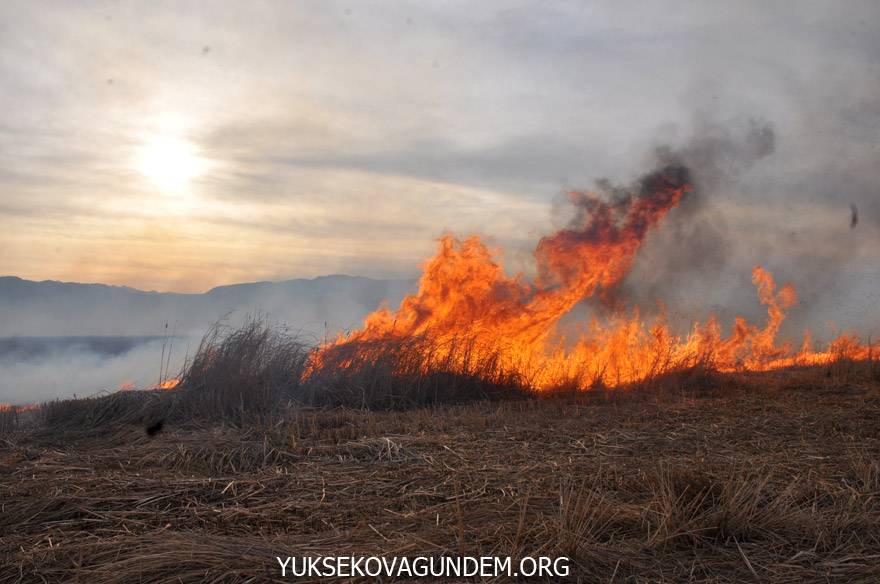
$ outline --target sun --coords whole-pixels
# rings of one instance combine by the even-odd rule
[[[171,193],[184,192],[188,190],[191,182],[205,172],[207,165],[204,159],[200,157],[196,146],[190,142],[176,137],[166,136],[156,136],[139,148],[136,164],[138,170],[157,187],[166,192]]]

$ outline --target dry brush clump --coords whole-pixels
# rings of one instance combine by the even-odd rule
[[[165,422],[188,425],[211,424],[241,425],[260,422],[283,413],[286,402],[296,398],[307,353],[307,347],[282,328],[274,327],[260,318],[250,318],[239,328],[232,328],[218,323],[207,332],[193,357],[169,389],[125,390],[83,398],[59,399],[41,404],[36,412],[40,425],[48,432],[90,431],[134,425],[159,430]]]
[[[191,417],[240,423],[269,415],[278,410],[285,400],[296,399],[300,392],[301,380],[308,353],[308,347],[284,328],[273,326],[264,319],[254,317],[247,320],[241,327],[231,328],[221,324],[214,325],[203,338],[194,357],[181,374],[177,388],[174,392],[173,416]]]
[[[194,357],[181,374],[176,389],[172,391],[171,418],[216,420],[239,424],[281,415],[289,407],[350,407],[368,409],[391,409],[499,398],[520,397],[529,393],[525,384],[514,375],[503,370],[495,360],[477,359],[471,353],[472,345],[466,342],[453,342],[440,349],[424,338],[341,346],[326,351],[310,347],[295,336],[263,319],[253,318],[237,329],[216,324],[204,337]]]
[[[323,348],[313,353],[304,386],[304,401],[311,405],[340,405],[349,407],[385,409],[413,407],[443,403],[459,403],[483,399],[519,398],[532,393],[525,379],[501,364],[500,354],[488,355],[475,351],[475,341],[465,336],[439,342],[427,336],[352,342]]]
[[[164,409],[161,392],[149,391],[123,391],[83,398],[60,399],[42,403],[37,410],[37,417],[41,425],[48,430],[60,432],[93,430],[113,426],[140,424],[148,420],[154,413]]]
[[[0,436],[16,431],[19,427],[19,411],[13,406],[5,407],[0,403]]]

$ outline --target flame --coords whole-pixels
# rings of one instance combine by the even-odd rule
[[[160,382],[147,388],[149,390],[155,390],[166,391],[174,389],[179,385],[180,381],[181,380],[174,378],[170,379],[167,379]]]
[[[0,404],[0,413],[11,413],[9,412],[21,413],[35,411],[39,410],[39,404],[33,404],[35,403],[20,405],[14,405],[5,401]]]
[[[179,384],[181,380],[173,378],[171,379],[166,379],[158,383],[142,388],[147,391],[165,391],[175,389]],[[138,390],[138,387],[134,381],[128,381],[128,380],[120,383],[118,387],[118,391],[133,391]]]
[[[449,236],[441,237],[437,254],[425,263],[417,292],[404,298],[396,312],[382,307],[366,317],[363,327],[318,349],[306,376],[328,364],[347,365],[377,348],[408,339],[428,340],[425,350],[432,354],[425,367],[442,360],[461,370],[475,359],[492,360],[539,390],[573,383],[582,389],[597,383],[614,386],[641,380],[667,371],[703,364],[721,371],[760,371],[800,364],[826,364],[841,355],[856,359],[870,358],[875,347],[862,345],[854,334],[839,336],[824,351],[814,352],[809,332],[797,352],[788,343],[777,344],[777,336],[788,309],[797,303],[797,295],[791,283],[778,289],[772,275],[760,266],[751,273],[760,303],[767,307],[767,322],[761,329],[738,316],[729,335],[724,337],[716,318],[695,325],[685,337],[673,334],[663,315],[646,323],[635,308],[629,315],[619,311],[604,320],[593,319],[573,343],[559,331],[559,320],[583,299],[608,297],[627,275],[646,236],[692,189],[686,167],[668,166],[646,176],[630,191],[615,190],[610,202],[593,193],[568,193],[579,214],[572,225],[540,240],[534,253],[539,275],[530,283],[521,275],[507,277],[502,266],[477,235],[461,240]],[[469,349],[463,353],[453,348],[464,338]]]

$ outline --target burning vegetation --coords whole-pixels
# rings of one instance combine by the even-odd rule
[[[808,330],[800,342],[780,341],[780,330],[788,310],[799,302],[793,284],[778,286],[770,272],[757,265],[750,274],[760,303],[767,308],[766,322],[757,325],[737,316],[727,332],[717,317],[693,322],[687,330],[672,328],[664,314],[644,319],[635,303],[626,301],[633,282],[624,284],[650,231],[660,228],[667,215],[698,190],[687,167],[666,156],[664,164],[626,188],[600,181],[598,192],[569,192],[568,198],[576,213],[568,226],[540,239],[533,253],[537,276],[507,275],[499,259],[476,234],[465,239],[442,236],[437,254],[425,263],[416,293],[406,296],[397,309],[381,308],[368,315],[360,329],[314,347],[257,316],[236,329],[218,323],[205,336],[196,353],[176,377],[169,376],[164,348],[159,382],[146,388],[150,394],[169,394],[166,398],[132,396],[94,400],[101,408],[65,406],[62,401],[42,405],[42,417],[59,423],[92,426],[99,420],[218,418],[244,424],[253,414],[270,415],[286,403],[314,406],[351,406],[382,409],[434,404],[638,385],[679,373],[748,373],[809,366],[832,368],[863,361],[873,379],[878,343],[863,343],[856,333],[843,333],[818,349]],[[567,317],[582,303],[594,309],[592,319],[575,325]],[[119,389],[127,393],[135,385],[126,381]]]
[[[880,541],[880,422],[880,374],[872,346],[847,333],[817,351],[807,335],[801,344],[779,342],[780,326],[798,297],[791,283],[779,287],[766,269],[755,267],[751,278],[768,319],[760,326],[738,317],[726,335],[717,319],[694,323],[685,335],[676,334],[662,316],[648,321],[625,299],[623,284],[647,235],[695,188],[686,168],[671,164],[645,177],[632,188],[569,195],[577,213],[570,226],[540,240],[535,251],[537,277],[508,276],[480,238],[442,238],[438,254],[427,262],[418,289],[395,310],[381,309],[368,316],[362,329],[315,348],[259,317],[237,328],[214,325],[177,379],[163,372],[151,391],[127,391],[41,404],[23,424],[23,408],[0,405],[0,485],[5,501],[0,518],[0,556],[12,569],[0,573],[0,582],[85,580],[96,583],[190,581],[282,580],[264,569],[274,556],[355,554],[567,556],[573,564],[571,581],[654,581],[877,582]],[[573,334],[562,321],[581,301],[594,304],[598,316]]]
[[[694,190],[687,167],[669,164],[645,176],[632,188],[609,188],[605,199],[594,193],[572,192],[568,195],[577,212],[570,226],[540,240],[534,252],[538,275],[532,283],[520,274],[511,278],[477,235],[461,241],[450,236],[442,237],[437,254],[425,264],[417,292],[405,298],[396,312],[383,307],[367,317],[362,329],[340,337],[315,353],[308,373],[327,368],[358,368],[402,343],[419,345],[419,366],[427,372],[438,369],[470,375],[477,363],[491,362],[493,371],[534,389],[610,387],[641,381],[669,372],[698,367],[724,372],[771,370],[789,366],[827,364],[839,358],[869,360],[877,346],[863,345],[855,334],[842,334],[821,350],[814,349],[809,331],[797,350],[776,338],[787,310],[798,302],[792,283],[779,288],[770,273],[758,265],[751,274],[760,302],[767,307],[767,319],[762,328],[737,317],[727,337],[716,318],[694,323],[686,335],[675,334],[662,315],[650,321],[643,320],[637,308],[628,309],[617,293],[646,237],[681,200]],[[574,334],[560,327],[560,320],[580,302],[602,302],[614,297],[616,308],[607,318],[595,318]]]

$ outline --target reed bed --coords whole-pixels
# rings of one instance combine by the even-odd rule
[[[438,404],[460,403],[484,399],[509,399],[525,397],[533,393],[527,379],[523,379],[518,372],[503,367],[501,353],[487,354],[478,350],[474,338],[462,337],[438,342],[429,337],[393,338],[370,341],[353,341],[330,347],[312,354],[304,375],[299,399],[303,403],[315,406],[339,406],[378,409],[396,409]]]
[[[523,371],[506,363],[501,350],[494,354],[468,335],[439,341],[428,336],[351,341],[318,349],[257,315],[235,329],[217,323],[206,333],[194,356],[174,380],[173,391],[123,391],[82,399],[67,399],[41,404],[38,419],[48,431],[97,431],[129,425],[160,426],[167,421],[179,424],[248,426],[272,424],[285,417],[291,408],[336,407],[382,410],[413,408],[487,400],[532,399],[539,395],[576,393],[608,389],[602,380],[573,372],[558,372],[555,383],[539,391]],[[653,364],[646,378],[618,386],[619,390],[664,388],[697,389],[710,385],[720,376],[729,381],[749,374],[721,375],[708,357],[684,364],[665,359]],[[857,361],[843,355],[826,365],[810,367],[789,367],[783,375],[802,369],[837,382],[860,381],[880,381],[880,367],[875,359]],[[14,412],[0,412],[0,433],[8,433],[20,425]]]
[[[19,413],[15,408],[9,407],[0,407],[0,436],[11,433],[18,430],[20,426],[20,418]]]

